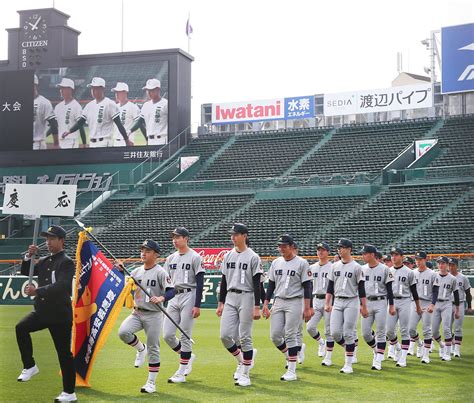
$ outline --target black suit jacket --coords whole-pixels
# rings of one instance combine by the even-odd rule
[[[34,275],[38,277],[38,283],[37,294],[34,301],[34,306],[35,310],[45,321],[53,323],[72,322],[72,305],[71,301],[72,289],[72,282],[75,271],[75,266],[73,260],[62,251],[56,254],[40,258],[34,269]],[[25,275],[29,274],[30,261],[22,261],[21,274]]]

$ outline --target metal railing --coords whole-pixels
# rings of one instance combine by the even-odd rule
[[[469,181],[474,180],[474,164],[470,164],[466,165],[449,166],[435,167],[426,167],[410,169],[394,170],[388,170],[389,183],[418,182],[425,182],[426,180],[435,181],[439,180],[460,181]]]

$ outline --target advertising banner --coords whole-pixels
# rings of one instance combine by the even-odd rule
[[[203,267],[207,270],[219,270],[219,269],[224,257],[231,248],[192,248],[201,256],[203,263]]]
[[[436,139],[427,139],[425,140],[416,140],[415,143],[415,160],[419,159],[422,155],[423,155],[432,147],[436,144],[438,140]]]

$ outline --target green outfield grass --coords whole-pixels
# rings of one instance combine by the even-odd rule
[[[305,341],[308,347],[304,364],[297,367],[298,381],[287,383],[278,380],[285,371],[283,355],[273,346],[269,338],[269,321],[260,320],[254,324],[254,344],[258,351],[255,367],[251,372],[252,386],[247,388],[235,387],[232,377],[236,361],[223,347],[219,339],[219,321],[213,310],[204,310],[196,325],[194,333],[196,360],[186,384],[168,384],[167,379],[178,368],[178,356],[162,342],[161,372],[158,377],[156,395],[146,395],[139,392],[147,377],[146,366],[135,370],[133,366],[135,351],[121,342],[117,335],[118,326],[128,313],[124,309],[95,365],[91,380],[92,388],[77,388],[78,401],[180,401],[328,401],[461,401],[465,402],[474,400],[474,320],[471,316],[465,320],[462,358],[442,363],[437,352],[433,353],[431,365],[422,365],[415,357],[408,357],[408,368],[397,368],[393,361],[383,361],[384,368],[381,372],[371,370],[372,354],[370,348],[361,340],[358,355],[359,363],[354,364],[354,373],[350,375],[340,374],[339,370],[343,364],[343,349],[336,345],[333,360],[334,365],[330,368],[322,367],[317,352],[315,342],[305,335]],[[57,359],[48,330],[33,334],[34,354],[40,373],[27,383],[18,383],[16,379],[22,368],[14,333],[15,323],[32,308],[26,307],[0,306],[0,402],[26,401],[45,402],[51,401],[62,390]],[[143,332],[138,334],[143,340]]]

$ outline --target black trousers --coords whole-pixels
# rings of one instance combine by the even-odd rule
[[[75,387],[75,374],[74,361],[71,349],[72,322],[55,323],[51,323],[42,318],[35,312],[31,312],[20,321],[16,326],[16,336],[24,369],[32,368],[35,364],[33,356],[33,348],[30,333],[45,329],[48,329],[52,337],[55,347],[60,365],[63,383],[63,391],[67,393],[74,393]]]

